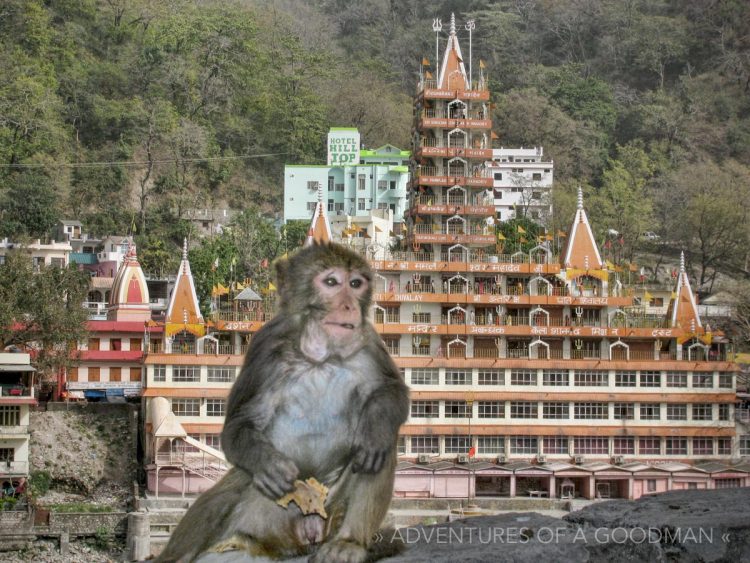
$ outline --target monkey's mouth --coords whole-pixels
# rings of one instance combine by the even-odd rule
[[[355,325],[351,323],[344,323],[330,322],[325,323],[330,326],[338,327],[343,328],[349,330],[353,330],[355,329]]]

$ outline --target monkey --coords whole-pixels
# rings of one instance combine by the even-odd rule
[[[183,518],[158,561],[191,561],[217,543],[238,535],[245,539],[250,553],[275,557],[310,555],[310,563],[360,563],[368,557],[367,548],[385,516],[392,497],[398,430],[408,416],[408,387],[368,318],[371,306],[373,271],[363,257],[337,243],[314,243],[275,263],[279,303],[278,313],[253,337],[240,373],[229,394],[221,442],[227,460],[234,467],[211,489],[202,494]],[[325,501],[326,521],[317,514],[303,515],[292,503],[285,509],[275,502],[295,488],[295,480],[313,477],[330,490]]]

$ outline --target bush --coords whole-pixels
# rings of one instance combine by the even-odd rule
[[[43,470],[32,472],[30,476],[30,493],[33,498],[38,498],[45,495],[49,490],[52,479],[50,473]]]

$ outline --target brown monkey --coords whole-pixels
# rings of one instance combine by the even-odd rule
[[[400,374],[367,317],[371,303],[373,273],[365,259],[339,244],[315,244],[276,264],[281,310],[253,339],[242,370],[230,393],[222,439],[223,450],[234,467],[220,482],[196,501],[173,534],[159,561],[190,561],[218,542],[239,535],[246,539],[252,553],[278,556],[311,553],[310,546],[326,539],[310,558],[315,562],[360,562],[366,560],[368,544],[385,516],[392,494],[398,430],[408,414],[408,391]],[[330,489],[325,505],[328,521],[316,515],[304,516],[293,504],[285,510],[275,501],[294,489],[294,481],[313,477]]]

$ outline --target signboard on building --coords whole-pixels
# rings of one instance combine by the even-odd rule
[[[327,164],[330,166],[340,166],[355,165],[359,163],[360,157],[360,136],[357,128],[331,128],[328,135],[328,149]]]

